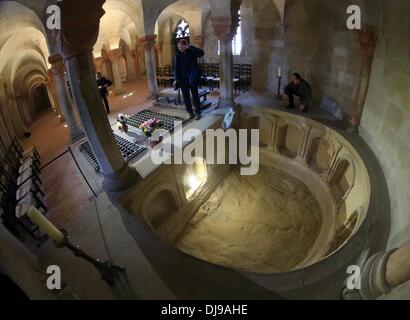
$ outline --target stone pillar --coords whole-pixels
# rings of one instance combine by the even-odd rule
[[[239,21],[238,15],[235,16],[215,17],[211,19],[212,24],[215,34],[220,42],[220,71],[221,85],[219,107],[234,107],[233,86],[233,75],[232,70],[233,66],[233,62],[232,41],[235,35]]]
[[[21,95],[16,97],[16,100],[19,111],[23,118],[23,122],[24,122],[26,126],[30,125],[32,122],[31,116],[29,110],[29,104],[28,100],[29,100],[27,93],[26,95]]]
[[[147,77],[150,98],[154,98],[158,91],[158,86],[156,76],[155,52],[154,49],[156,35],[149,35],[138,39],[139,43],[144,46]]]
[[[196,46],[197,47],[202,49],[204,48],[204,44],[205,38],[203,35],[195,35],[197,36],[192,36],[191,39],[192,45]]]
[[[75,115],[74,107],[71,99],[69,95],[65,77],[65,67],[64,63],[63,58],[60,54],[55,54],[49,57],[49,61],[52,66],[52,69],[55,83],[56,93],[60,107],[66,121],[68,127],[70,131],[70,136],[73,143],[84,137],[84,132]]]
[[[23,243],[18,240],[0,223],[0,261],[1,271],[16,283],[25,293],[31,300],[46,300],[55,299],[50,290],[47,289],[46,285],[46,279],[41,268],[38,260]]]
[[[127,81],[131,81],[136,79],[136,68],[134,59],[132,55],[132,52],[128,50],[124,50],[122,54],[125,59],[126,63],[127,78],[126,76]]]
[[[121,53],[120,49],[113,49],[108,52],[108,57],[111,63],[112,67],[113,74],[114,90],[115,95],[123,95],[125,92],[122,82],[120,70],[120,61]]]
[[[103,57],[98,57],[94,59],[94,63],[96,70],[96,72],[98,72],[102,73],[102,64],[104,60]]]
[[[22,137],[27,130],[27,128],[24,122],[16,101],[14,96],[10,96],[8,100],[8,104],[12,115],[15,119],[14,118],[15,131],[18,137]]]
[[[47,73],[48,73],[48,80],[49,86],[56,110],[58,116],[60,120],[60,123],[64,123],[65,121],[64,115],[59,104],[59,102],[56,94],[55,81],[53,73],[54,72],[50,69]]]
[[[164,66],[163,59],[163,55],[162,44],[157,44],[155,47],[156,53],[157,51],[158,63],[158,67],[162,67],[161,68]]]
[[[103,189],[111,193],[124,191],[138,182],[139,177],[136,171],[128,166],[120,152],[104,109],[98,88],[95,84],[95,69],[92,52],[94,45],[97,40],[100,20],[105,11],[101,8],[105,0],[90,0],[86,2],[82,0],[62,1],[60,6],[62,15],[62,28],[59,34],[58,43],[62,48],[77,107],[84,126],[87,137],[94,152],[103,174]],[[78,38],[78,34],[83,35]]]
[[[142,75],[139,60],[138,54],[138,50],[136,49],[131,51],[131,55],[133,59],[134,64],[136,73],[136,77],[139,81],[142,77]]]
[[[358,31],[358,40],[360,44],[361,50],[361,61],[360,78],[356,94],[354,108],[350,121],[350,126],[349,131],[357,133],[360,125],[363,112],[368,91],[374,55],[376,49],[377,41],[377,36],[373,27],[365,25],[362,29]]]
[[[372,300],[388,294],[395,288],[409,281],[410,281],[410,242],[398,249],[394,249],[387,252],[379,252],[370,257],[365,263],[361,273],[361,290],[348,290],[346,287],[343,291],[342,296],[345,300],[359,300],[363,299],[368,300]]]

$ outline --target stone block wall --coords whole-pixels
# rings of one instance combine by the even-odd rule
[[[253,88],[257,93],[271,95],[276,93],[278,83],[277,76],[278,68],[281,67],[284,78],[282,84],[286,85],[292,73],[298,72],[312,84],[314,99],[314,107],[321,108],[342,119],[348,118],[352,113],[358,88],[362,63],[360,46],[357,32],[348,30],[346,25],[347,15],[346,10],[351,3],[347,0],[335,1],[312,0],[308,1],[300,0],[287,0],[283,25],[278,9],[272,0],[243,0],[241,9],[243,48],[241,55],[234,57],[234,63],[251,63],[253,67]],[[373,1],[363,0],[358,3],[362,9],[362,24],[375,25],[378,21],[379,1]],[[210,23],[205,23],[205,39],[206,62],[218,62],[219,58],[217,54],[217,42]]]
[[[401,245],[410,240],[410,146],[409,138],[410,134],[410,21],[408,17],[410,13],[410,2],[405,0],[384,1],[383,14],[378,43],[372,68],[369,91],[364,110],[360,132],[377,156],[383,168],[388,184],[391,201],[392,221],[389,247],[393,248]]]

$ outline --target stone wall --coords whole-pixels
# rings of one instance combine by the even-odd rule
[[[243,47],[241,55],[234,57],[234,63],[251,63],[253,67],[253,90],[260,94],[271,95],[276,93],[278,82],[277,77],[278,67],[282,68],[284,77],[283,84],[287,84],[290,74],[297,72],[301,73],[313,86],[314,102],[314,108],[322,108],[342,119],[349,118],[352,113],[358,88],[362,61],[360,45],[358,39],[357,32],[348,30],[346,26],[347,15],[346,10],[351,3],[347,0],[337,1],[309,0],[290,0],[286,2],[285,15],[283,24],[278,10],[272,0],[243,0],[241,8]],[[206,62],[218,62],[219,58],[217,54],[217,40],[214,35],[210,21],[205,26],[205,39]],[[363,0],[358,2],[362,9],[362,23],[371,25],[378,24],[378,3]]]
[[[409,140],[410,134],[410,44],[409,40],[410,30],[410,22],[408,18],[410,11],[410,2],[405,0],[397,1],[384,1],[383,15],[379,38],[372,69],[369,91],[362,120],[361,134],[374,151],[382,166],[388,183],[391,200],[392,220],[390,242],[389,248],[399,246],[410,240],[410,144]]]

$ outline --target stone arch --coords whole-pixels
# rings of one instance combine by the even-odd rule
[[[135,65],[134,59],[132,55],[131,48],[128,44],[128,43],[122,40],[120,42],[120,47],[125,64],[126,73],[124,81],[128,81],[136,78],[137,72]]]
[[[267,147],[270,148],[273,146],[274,134],[274,120],[272,117],[264,115],[252,115],[247,122],[246,129],[256,129],[260,130],[260,138],[259,136],[260,143],[260,147],[265,148]]]
[[[187,167],[184,173],[184,177],[183,181],[186,200],[188,200],[195,195],[195,194],[207,180],[208,176],[208,172],[207,165],[204,159],[200,158],[197,158],[194,164]]]
[[[111,80],[113,79],[114,75],[113,76],[112,66],[111,62],[108,57],[108,51],[106,46],[104,45],[101,50],[102,63],[101,64],[101,70],[102,74],[109,78]]]
[[[29,7],[21,3],[14,1],[2,1],[0,4],[0,28],[3,30],[0,36],[0,76],[8,89],[3,92],[6,106],[2,109],[7,123],[12,124],[11,134],[21,137],[26,130],[25,126],[31,122],[30,116],[23,116],[30,114],[30,105],[28,95],[37,84],[43,81],[46,77],[46,71],[50,67],[46,58],[49,56],[49,45],[44,27],[38,15]],[[16,96],[16,100],[10,98]]]
[[[308,146],[306,156],[306,161],[307,165],[319,174],[323,174],[328,171],[330,167],[331,161],[335,152],[335,149],[332,143],[323,135],[318,135],[309,137]]]
[[[278,152],[282,155],[289,158],[294,159],[299,156],[303,142],[305,131],[303,127],[299,124],[294,122],[281,120],[283,121],[278,126],[276,136],[276,143],[275,147]]]
[[[158,231],[178,210],[180,206],[178,201],[178,197],[175,190],[174,191],[174,186],[167,183],[163,183],[154,187],[143,203],[142,208],[142,215],[144,219],[147,223],[153,230]]]
[[[344,199],[346,199],[353,188],[355,183],[356,175],[356,170],[354,162],[351,158],[347,157],[340,157],[337,161],[330,175],[329,183],[331,188],[332,193],[335,199],[337,204],[340,205]]]

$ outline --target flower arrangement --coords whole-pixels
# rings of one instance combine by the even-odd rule
[[[155,130],[160,128],[162,127],[162,123],[160,119],[154,118],[155,119],[151,119],[145,122],[139,127],[145,135],[149,138],[150,138]]]
[[[128,115],[120,114],[119,114],[117,118],[117,122],[119,123],[119,130],[125,132],[125,133],[128,132],[128,124],[129,117]]]

